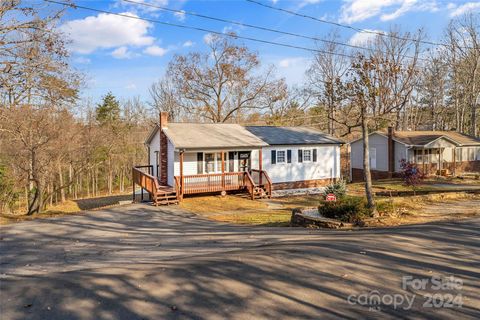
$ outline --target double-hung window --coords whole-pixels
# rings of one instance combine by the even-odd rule
[[[286,161],[286,151],[284,150],[280,150],[278,151],[277,152],[277,163],[285,163]]]
[[[311,151],[310,149],[306,149],[304,150],[303,151],[303,162],[310,162],[311,160]]]

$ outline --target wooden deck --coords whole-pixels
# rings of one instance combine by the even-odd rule
[[[266,172],[262,170],[251,170],[251,174],[248,172],[225,172],[221,173],[175,176],[174,181],[175,186],[168,186],[160,185],[158,178],[152,175],[153,170],[153,166],[137,166],[132,168],[133,186],[138,185],[149,193],[154,205],[178,203],[182,199],[184,195],[230,191],[244,191],[248,193],[252,199],[264,197],[271,197],[272,189],[272,183]]]

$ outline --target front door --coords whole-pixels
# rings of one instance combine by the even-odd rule
[[[243,171],[245,172],[250,171],[251,163],[251,153],[250,151],[246,151],[244,152],[239,152],[238,155],[239,167],[239,171]]]

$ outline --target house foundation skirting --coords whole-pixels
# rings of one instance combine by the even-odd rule
[[[273,183],[272,186],[273,190],[280,190],[295,189],[310,188],[323,187],[328,185],[337,180],[337,179],[333,178],[335,179],[325,179],[309,180],[297,181],[289,182],[277,183]]]

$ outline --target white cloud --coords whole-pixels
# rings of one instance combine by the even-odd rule
[[[341,8],[341,12],[339,21],[345,23],[352,23],[362,21],[374,17],[379,16],[381,21],[388,21],[396,19],[408,12],[413,11],[430,11],[430,12],[438,10],[436,0],[427,0],[423,1],[415,0],[344,0],[344,3]]]
[[[190,47],[194,45],[195,43],[189,40],[188,40],[184,42],[182,46],[185,47]]]
[[[125,88],[125,89],[130,90],[135,90],[137,88],[136,84],[132,83],[130,83],[126,85]]]
[[[302,57],[292,57],[290,58],[285,58],[278,61],[278,66],[281,68],[286,68],[297,67],[305,64],[306,59]]]
[[[184,21],[186,18],[185,11],[181,10],[180,12],[175,12],[174,15],[179,21]]]
[[[81,57],[77,57],[73,59],[73,62],[80,64],[90,64],[91,62],[92,61],[88,58],[80,56]]]
[[[278,67],[277,72],[279,76],[285,78],[288,84],[298,84],[303,82],[305,73],[310,63],[310,58],[304,57],[284,57],[280,58],[275,58],[267,61],[267,65],[271,63]]]
[[[112,56],[117,59],[128,59],[132,57],[132,53],[130,52],[126,46],[122,46],[111,52],[111,54]]]
[[[164,48],[162,48],[156,45],[154,45],[146,48],[143,52],[146,54],[154,56],[158,56],[160,57],[166,54],[168,50]]]
[[[458,6],[452,3],[449,3],[447,7],[448,9],[452,10],[450,13],[450,17],[454,17],[462,15],[468,12],[471,12],[480,10],[480,2],[468,2],[464,4],[459,6]]]
[[[141,20],[118,16],[104,13],[101,13],[97,16],[90,16],[83,19],[72,20],[67,22],[60,27],[62,31],[69,35],[73,42],[71,45],[71,50],[81,54],[88,54],[93,52],[98,49],[112,48],[129,45],[136,46],[144,46],[151,45],[155,39],[147,34],[152,25],[148,22]],[[124,14],[137,17],[137,15],[128,12]]]
[[[377,35],[372,33],[358,32],[357,31],[349,40],[349,44],[357,46],[363,46],[374,40]],[[379,32],[383,33],[382,31],[378,30],[373,30],[365,29],[372,32]]]

